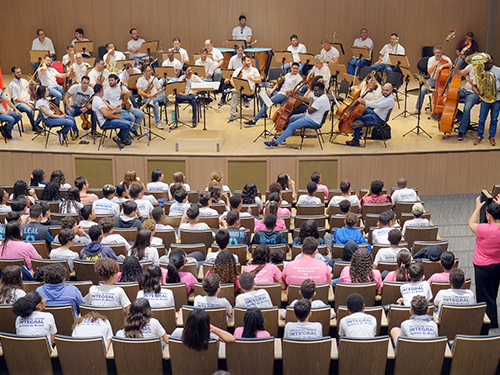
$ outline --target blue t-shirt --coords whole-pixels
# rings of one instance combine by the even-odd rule
[[[355,227],[348,227],[344,226],[344,227],[337,229],[332,236],[332,240],[335,244],[339,244],[343,245],[347,243],[350,239],[358,244],[367,244],[371,253],[372,249],[368,243],[359,229]]]
[[[32,222],[22,226],[23,235],[22,239],[29,242],[40,241],[46,241],[50,245],[53,241],[53,237],[48,226],[46,226],[37,222]]]

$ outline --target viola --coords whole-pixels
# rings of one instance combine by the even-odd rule
[[[88,113],[84,113],[80,115],[82,122],[81,126],[83,130],[87,130],[91,129],[91,123],[88,118]]]

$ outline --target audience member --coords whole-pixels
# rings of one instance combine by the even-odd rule
[[[32,269],[31,259],[36,259],[41,257],[31,243],[22,241],[21,233],[22,233],[21,227],[17,221],[12,221],[7,224],[5,228],[5,236],[0,248],[0,258],[24,258],[28,269]]]
[[[49,227],[39,224],[43,217],[42,212],[42,208],[40,204],[36,204],[30,207],[30,222],[22,226],[22,230],[23,234],[22,239],[29,242],[40,241],[45,241],[49,250],[51,244],[54,240]]]
[[[168,184],[163,182],[164,178],[164,174],[163,173],[160,169],[156,169],[152,171],[151,180],[146,186],[147,191],[169,191],[169,186]]]
[[[398,253],[402,250],[406,250],[408,249],[399,247],[402,237],[401,231],[398,229],[391,229],[388,234],[388,239],[391,247],[385,248],[380,248],[375,257],[374,264],[376,266],[378,266],[379,262],[388,262],[392,263],[396,261]]]
[[[81,201],[83,203],[94,203],[92,202],[99,200],[98,196],[92,193],[88,193],[88,191],[90,187],[88,181],[85,176],[80,176],[75,179],[74,183],[75,187],[79,188]]]
[[[283,339],[308,340],[312,340],[319,339],[323,336],[321,323],[317,322],[308,322],[311,315],[311,302],[306,299],[301,299],[296,302],[294,306],[294,311],[298,322],[290,322],[285,325],[284,335]]]
[[[147,229],[140,229],[137,234],[136,239],[133,245],[128,251],[128,255],[137,257],[139,261],[149,261],[153,262],[153,265],[159,265],[159,258],[158,249],[151,246],[152,232]]]
[[[143,219],[139,210],[136,202],[130,200],[126,201],[122,204],[123,209],[123,213],[115,220],[115,227],[119,228],[128,229],[137,228],[135,229],[140,230],[142,225]]]
[[[149,217],[153,209],[152,203],[147,199],[143,198],[144,194],[144,188],[142,183],[132,183],[129,188],[130,197],[136,204],[141,216],[144,217]]]
[[[179,189],[173,194],[174,202],[170,207],[169,214],[169,216],[183,216],[186,211],[191,205],[187,200],[187,192],[183,189]]]
[[[369,191],[365,195],[360,201],[360,208],[366,203],[392,203],[391,199],[388,195],[381,193],[384,187],[384,183],[380,180],[374,180],[371,184]]]
[[[50,253],[50,259],[57,260],[66,260],[68,264],[70,271],[73,271],[73,261],[79,259],[79,253],[75,252],[70,249],[75,243],[75,232],[71,229],[62,229],[58,236],[59,242],[61,246],[53,249]]]
[[[329,203],[329,206],[338,205],[341,201],[346,200],[348,200],[351,205],[360,205],[359,199],[356,194],[351,195],[350,193],[351,185],[349,181],[348,180],[344,180],[340,182],[340,185],[341,195],[333,195]]]
[[[252,254],[252,260],[250,264],[245,268],[245,271],[251,273],[254,279],[257,284],[270,284],[278,282],[281,283],[282,274],[279,268],[274,264],[270,262],[271,258],[271,252],[269,247],[267,244],[261,243],[254,248]]]
[[[199,209],[200,213],[200,216],[206,217],[209,216],[219,216],[218,211],[210,207],[211,205],[211,197],[209,192],[202,192],[200,195],[199,199],[199,203],[202,207]]]
[[[187,230],[211,230],[207,223],[203,222],[199,222],[200,218],[200,214],[199,209],[196,204],[189,204],[189,208],[184,212],[181,219],[181,223],[178,229]],[[187,217],[188,223],[184,222]]]
[[[186,263],[186,259],[184,255],[181,251],[176,250],[171,252],[169,258],[169,262],[167,268],[167,275],[164,274],[164,283],[179,283],[181,282],[186,284],[187,293],[189,294],[194,287],[194,285],[198,280],[189,272],[183,271],[184,267]]]
[[[388,210],[383,212],[379,215],[379,219],[377,223],[378,227],[372,231],[372,245],[390,245],[388,237],[389,232],[394,228],[391,227],[392,217],[388,211],[392,211],[393,210]]]
[[[325,199],[328,199],[329,197],[329,190],[327,186],[322,184],[321,185],[322,179],[322,177],[320,173],[316,171],[311,174],[311,178],[310,176],[312,182],[316,183],[318,192],[319,191],[323,191],[324,193]]]
[[[114,185],[110,184],[105,184],[102,190],[103,192],[103,198],[97,200],[92,203],[93,209],[96,215],[113,215],[114,218],[118,218],[120,214],[120,205],[116,203],[112,200],[116,197],[115,196],[116,189]]]
[[[448,282],[450,275],[450,271],[453,267],[455,263],[455,258],[454,254],[450,251],[444,251],[440,257],[440,264],[444,271],[440,273],[436,273],[431,276],[427,280],[430,285],[432,281]]]
[[[268,293],[265,289],[255,290],[256,283],[252,274],[248,272],[243,272],[240,276],[240,287],[243,293],[237,296],[235,302],[235,307],[248,308],[263,308],[274,307],[270,297]]]
[[[329,234],[325,234],[325,241],[330,249],[333,249],[333,244],[337,244],[344,245],[349,241],[353,241],[358,244],[366,244],[371,252],[371,247],[366,240],[363,235],[362,231],[357,227],[359,220],[358,216],[353,213],[348,213],[345,217],[344,224],[345,222],[345,226],[336,230],[333,235]]]
[[[365,248],[360,248],[354,252],[351,259],[350,266],[343,267],[340,277],[340,282],[351,283],[366,283],[375,281],[377,284],[377,293],[380,294],[383,286],[382,278],[379,270],[373,268],[373,261],[371,252]]]
[[[339,336],[351,338],[371,338],[376,336],[377,330],[377,321],[374,316],[364,313],[365,309],[365,302],[363,297],[357,293],[353,293],[348,296],[346,303],[349,313],[349,315],[341,319],[339,323]]]
[[[275,215],[270,214],[265,217],[264,223],[266,228],[265,230],[257,230],[254,234],[251,244],[256,245],[261,243],[265,243],[271,245],[283,244],[287,244],[286,240],[282,233],[274,230],[276,226],[277,219]]]
[[[100,244],[103,236],[101,227],[97,224],[96,224],[89,228],[89,236],[92,241],[89,245],[87,245],[81,250],[80,255],[80,259],[85,260],[91,260],[95,261],[99,259],[104,257],[108,257],[116,261],[118,258],[123,259],[123,256],[117,257],[114,251],[110,247]]]
[[[395,281],[399,281],[406,282],[410,281],[408,271],[412,261],[412,257],[410,251],[406,249],[401,249],[398,253],[396,260],[397,266],[396,270],[389,272],[385,278],[384,277],[384,282]]]
[[[438,327],[434,320],[433,316],[427,314],[429,302],[423,295],[414,295],[411,300],[411,308],[410,313],[412,314],[409,320],[406,320],[401,323],[401,328],[397,327],[392,328],[390,335],[396,344],[398,337],[403,337],[423,339],[438,337]]]
[[[424,211],[424,206],[420,203],[415,203],[412,207],[412,211],[414,218],[410,220],[407,220],[404,222],[402,234],[404,236],[406,232],[406,228],[411,227],[428,227],[430,224],[429,220],[421,217],[423,215]]]
[[[453,268],[449,273],[449,281],[451,285],[451,289],[441,289],[436,295],[434,299],[434,303],[436,315],[439,317],[442,305],[444,304],[449,305],[469,305],[475,303],[475,297],[473,292],[469,289],[462,289],[465,281],[465,274],[460,268]]]
[[[201,308],[207,308],[224,307],[226,310],[226,315],[228,318],[232,316],[233,312],[233,308],[229,302],[226,298],[219,298],[218,295],[220,291],[220,277],[216,274],[212,274],[205,277],[202,282],[202,287],[206,294],[205,296],[201,295],[195,296],[194,301],[194,307]]]
[[[398,304],[406,306],[410,306],[413,296],[420,295],[430,300],[432,299],[432,292],[429,284],[425,280],[424,271],[423,267],[421,263],[414,263],[410,265],[408,273],[410,278],[411,283],[406,283],[400,286],[400,289],[402,297],[397,300]]]
[[[312,181],[307,184],[307,190],[308,194],[306,195],[304,194],[299,196],[298,200],[297,201],[297,205],[305,205],[309,204],[314,205],[318,205],[322,204],[322,202],[320,198],[316,197],[314,193],[317,191],[317,184]]]
[[[243,206],[242,198],[240,194],[233,194],[229,200],[230,208],[230,209],[239,212],[239,214],[240,218],[247,217],[251,217],[253,216],[249,213],[245,211],[241,212],[242,204]],[[224,220],[228,214],[229,210],[228,210],[222,214],[219,218],[220,220]]]
[[[240,215],[239,211],[234,210],[230,210],[225,219],[225,220],[221,221],[222,226],[229,234],[230,239],[229,240],[229,245],[244,245],[248,248],[249,241],[246,230],[243,228],[241,228]]]
[[[101,227],[102,231],[103,237],[100,244],[107,245],[124,245],[126,250],[129,251],[131,246],[127,240],[122,236],[120,234],[114,233],[114,229],[115,221],[112,217],[105,217],[100,220],[98,225]]]
[[[76,318],[73,324],[72,329],[72,337],[79,338],[87,338],[102,337],[107,348],[109,348],[113,334],[112,326],[106,316],[102,315],[95,311],[91,311],[85,315]]]
[[[80,221],[78,225],[83,229],[88,229],[97,223],[93,220],[96,218],[96,215],[92,207],[93,206],[85,205],[80,211],[80,216],[84,219]]]
[[[409,202],[416,201],[417,199],[417,195],[415,190],[410,188],[407,188],[407,182],[405,178],[402,177],[397,181],[398,189],[399,190],[395,190],[391,197],[392,202],[394,206],[395,206],[398,201],[405,202]]]
[[[68,189],[66,197],[62,201],[59,205],[59,212],[65,214],[79,214],[80,210],[84,205],[80,201],[80,192],[78,188],[74,187]]]
[[[142,284],[142,290],[139,290],[137,294],[137,299],[142,298],[146,298],[149,302],[152,308],[166,308],[175,306],[174,297],[173,292],[169,289],[161,287],[162,279],[162,269],[158,266],[150,266],[144,273]]]
[[[272,336],[264,328],[264,319],[261,311],[257,308],[250,308],[245,312],[244,317],[244,327],[237,327],[234,332],[234,338],[264,338]]]
[[[0,305],[11,305],[18,299],[27,295],[23,289],[23,285],[22,272],[20,266],[8,266],[3,269],[1,274],[0,287]]]
[[[313,300],[316,294],[316,285],[314,281],[309,279],[307,279],[302,282],[299,293],[303,298],[309,300],[311,303],[311,309],[329,307],[321,300],[317,299]],[[295,299],[287,308],[293,308],[299,299]],[[280,319],[285,320],[286,318],[286,308],[282,313]],[[335,313],[332,308],[330,311],[330,319],[333,319],[335,317]]]

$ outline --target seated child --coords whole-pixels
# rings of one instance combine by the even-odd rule
[[[433,296],[429,284],[425,281],[425,277],[423,267],[421,263],[415,263],[410,266],[408,271],[411,282],[410,283],[406,283],[400,286],[400,289],[402,297],[398,299],[397,304],[402,304],[405,306],[410,306],[413,297],[417,295],[424,296],[427,300],[431,300]]]
[[[353,213],[346,214],[344,222],[345,226],[336,230],[332,236],[332,243],[345,245],[344,244],[351,240],[359,244],[367,244],[370,251],[372,251],[370,246],[357,226],[359,219],[357,215]]]
[[[310,340],[320,339],[323,336],[321,323],[317,322],[308,322],[311,315],[311,302],[306,299],[301,299],[296,302],[294,306],[294,312],[299,322],[289,322],[285,325],[284,336],[285,339]]]
[[[377,266],[379,262],[396,262],[398,253],[402,250],[408,250],[405,248],[400,248],[399,243],[401,242],[402,236],[400,229],[391,229],[388,234],[388,239],[391,247],[385,248],[381,248],[377,253],[374,261],[374,265]]]
[[[207,294],[206,296],[198,295],[194,299],[194,307],[203,308],[225,307],[227,317],[229,318],[232,316],[233,310],[232,306],[226,298],[219,298],[217,297],[220,291],[220,277],[216,274],[212,274],[207,276],[203,279],[202,285],[203,289]]]
[[[316,290],[315,292],[316,285],[314,281],[310,279],[307,279],[302,282],[301,287],[299,293],[303,298],[309,300],[311,303],[311,309],[317,308],[321,308],[328,307],[322,300],[312,300],[316,294]],[[286,318],[286,308],[282,313],[280,319],[285,320]],[[293,308],[299,300],[295,300],[287,307]],[[334,309],[331,309],[330,316],[331,320],[335,315]]]
[[[86,205],[88,206],[84,206],[80,211],[80,215],[84,219],[79,222],[79,227],[80,225],[82,229],[89,229],[91,226],[96,224],[93,220],[95,219],[96,215],[92,207],[93,206]]]
[[[71,271],[73,271],[73,260],[79,259],[79,254],[69,249],[74,245],[75,241],[75,232],[71,229],[62,229],[58,236],[61,247],[53,249],[50,253],[50,259],[60,260],[62,259],[66,260]]]
[[[412,338],[433,338],[438,337],[438,327],[434,320],[433,316],[427,314],[429,302],[423,295],[414,295],[411,301],[411,308],[410,313],[412,314],[409,320],[407,320],[401,323],[401,328],[397,327],[392,328],[390,335],[396,344],[398,336]]]
[[[463,285],[465,281],[465,277],[464,273],[461,269],[457,268],[453,268],[449,273],[449,281],[451,285],[451,289],[446,289],[440,290],[437,294],[434,299],[435,311],[437,316],[439,317],[440,311],[443,304],[450,305],[469,305],[475,303],[475,298],[474,294],[471,290],[467,289],[462,289]]]
[[[434,274],[427,280],[430,285],[432,281],[449,281],[450,275],[450,271],[453,267],[455,262],[455,258],[454,254],[450,251],[444,251],[440,256],[440,264],[443,268],[443,272]]]
[[[114,251],[108,246],[102,245],[101,241],[103,237],[101,227],[97,224],[93,223],[95,224],[89,228],[89,236],[93,242],[83,248],[80,253],[80,259],[85,260],[97,260],[104,257],[108,257],[114,260],[122,259],[125,258],[121,255],[117,257]]]
[[[190,206],[191,205],[187,200],[187,192],[183,189],[180,189],[176,190],[173,196],[174,198],[174,202],[171,206],[169,212],[169,216],[182,216]]]
[[[298,205],[313,204],[318,205],[323,203],[321,199],[315,196],[314,194],[317,190],[317,184],[312,181],[307,184],[307,188],[308,194],[306,195],[304,194],[298,197],[297,203]]]
[[[271,299],[267,291],[263,289],[255,290],[255,285],[254,277],[251,273],[247,272],[243,272],[240,276],[239,281],[241,290],[245,293],[237,295],[235,302],[235,307],[246,308],[268,308],[273,306]]]
[[[388,273],[383,282],[401,281],[406,282],[410,280],[409,278],[408,271],[412,261],[412,257],[409,250],[403,249],[398,253],[396,261],[397,265],[397,269]]]
[[[377,329],[377,321],[374,316],[364,313],[365,304],[364,299],[359,293],[353,293],[347,297],[346,303],[349,313],[349,315],[341,319],[339,323],[339,336],[362,338],[368,338],[375,337]]]
[[[114,233],[114,228],[115,222],[114,218],[110,217],[104,217],[98,222],[102,230],[103,236],[101,243],[104,245],[118,245],[123,244],[128,252],[132,246],[129,243],[124,237],[119,234]]]
[[[200,213],[199,209],[197,205],[193,204],[186,210],[182,216],[181,221],[181,225],[180,223],[179,229],[188,230],[210,230],[210,228],[207,224],[203,222],[199,222],[200,218]],[[188,223],[183,222],[187,216]]]
[[[215,236],[215,241],[220,249],[216,252],[214,252],[208,253],[205,262],[210,263],[215,263],[215,260],[218,254],[223,251],[226,250],[229,244],[230,239],[230,235],[228,231],[223,229],[220,229]],[[236,263],[239,263],[238,255],[234,254],[233,255],[235,259]]]

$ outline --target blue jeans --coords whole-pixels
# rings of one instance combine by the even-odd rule
[[[121,109],[120,111],[121,115],[122,118],[126,120],[134,123],[131,128],[131,131],[137,131],[138,128],[145,117],[145,113],[142,111],[133,107],[132,106],[129,110],[125,110]]]
[[[82,107],[76,107],[72,106],[71,108],[75,111],[73,113],[66,107],[65,111],[67,115],[73,118],[74,118],[84,113],[80,110],[82,110]],[[89,114],[91,119],[92,128],[95,132],[96,124],[96,118],[94,113],[91,109],[85,112],[85,113]],[[74,127],[73,125],[72,130],[78,135],[79,131],[75,121]]]
[[[286,63],[280,67],[282,68],[280,69],[287,71],[288,71],[292,68],[291,67],[290,63]],[[304,65],[303,63],[299,62],[299,74],[302,74],[302,70]]]
[[[309,127],[321,128],[322,127],[311,119],[305,117],[305,113],[300,115],[295,115],[291,117],[289,122],[285,130],[276,140],[277,143],[280,144],[284,142],[288,137],[292,135],[295,130],[308,126]]]
[[[26,113],[29,119],[32,126],[35,126],[39,124],[41,120],[41,115],[39,112],[36,121],[34,118],[34,110],[29,106],[25,103],[16,103],[15,105],[17,109],[21,112]]]
[[[348,74],[353,75],[356,73],[356,67],[359,67],[357,71],[359,75],[359,73],[363,67],[367,66],[370,64],[370,60],[365,58],[360,59],[356,57],[352,57],[350,61],[348,62],[348,66],[347,70]]]
[[[284,94],[277,92],[273,92],[273,93],[270,98],[270,100],[274,103],[272,104],[281,103],[279,104],[286,102],[288,98]],[[254,118],[253,121],[257,122],[266,112],[268,108],[267,107],[264,103],[262,99],[260,99],[261,107],[259,111]]]
[[[55,104],[58,108],[60,102],[63,98],[66,93],[60,86],[56,86],[58,87],[52,87],[48,88],[49,93],[55,97]]]
[[[470,121],[470,113],[473,106],[481,102],[479,95],[471,91],[464,89],[460,89],[460,102],[464,101],[464,106],[463,113],[461,110],[457,110],[456,119],[460,123],[459,132],[464,133],[469,125]]]
[[[363,114],[356,120],[364,123],[362,124],[382,124],[384,120],[383,120],[376,114],[372,108],[366,108]],[[359,142],[359,140],[361,136],[362,127],[359,127],[354,130],[354,136],[353,140]]]
[[[63,128],[59,131],[66,136],[68,134],[69,130],[76,126],[76,122],[75,122],[74,118],[70,117],[62,118],[57,118],[49,117],[45,120],[49,128],[60,126]]]
[[[13,111],[10,111],[10,115],[4,114],[5,113],[0,113],[0,121],[5,121],[8,123],[4,126],[10,136],[11,133],[14,125],[18,122],[22,120],[22,116]]]
[[[419,93],[417,100],[416,107],[417,110],[421,110],[425,96],[428,92],[429,92],[427,88],[423,85],[420,90]],[[428,78],[427,83],[429,86],[429,87],[434,88],[435,86],[435,80],[431,79],[429,79]]]
[[[107,119],[104,124],[100,126],[102,130],[115,129],[119,129],[118,136],[119,137],[121,141],[124,141],[128,138],[130,130],[131,125],[127,122],[122,120],[116,119]]]
[[[194,94],[190,94],[186,96],[184,95],[178,95],[177,94],[176,99],[178,103],[188,103],[191,105],[192,109],[192,121],[195,122],[197,121],[197,106],[196,97]]]
[[[216,69],[215,70],[212,77],[214,82],[218,82],[222,81],[223,78],[221,69],[220,67]]]
[[[377,69],[377,71],[384,71],[387,65],[382,63],[378,64],[375,64],[371,65],[371,67]]]
[[[159,110],[159,102],[166,98],[166,95],[162,93],[157,96],[158,97],[153,98],[151,102],[154,105],[153,110],[155,121],[157,124],[160,123]]]
[[[496,134],[499,112],[500,114],[500,99],[492,103],[489,103],[482,101],[481,102],[477,134],[478,138],[483,138],[485,123],[489,112],[491,111],[490,119],[489,134],[489,138],[494,138]]]

